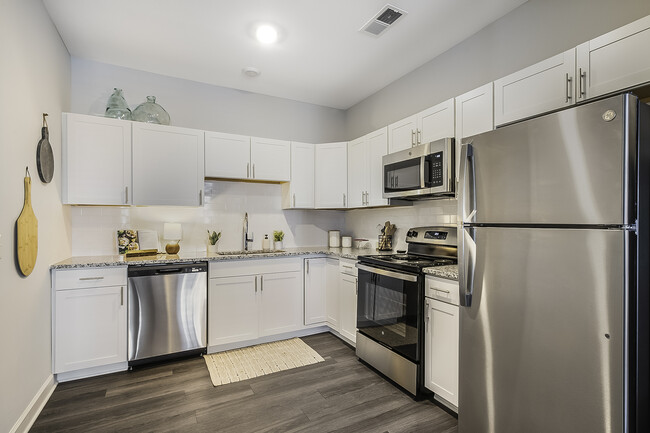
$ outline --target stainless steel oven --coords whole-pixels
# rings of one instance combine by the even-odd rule
[[[383,164],[383,198],[417,199],[422,198],[444,198],[454,196],[455,192],[455,154],[453,138],[445,138],[384,156],[382,160]]]

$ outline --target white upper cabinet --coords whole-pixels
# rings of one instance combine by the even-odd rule
[[[204,166],[204,131],[145,123],[133,122],[133,205],[170,205],[199,206],[203,204]]]
[[[502,78],[494,81],[494,118],[496,126],[533,116],[542,113],[569,106],[575,103],[575,48],[567,51]]]
[[[347,142],[334,142],[315,145],[315,208],[333,208],[338,209],[347,207]]]
[[[349,208],[355,208],[373,206],[384,206],[388,204],[387,200],[382,198],[383,182],[383,172],[382,157],[388,153],[388,128],[384,127],[348,143],[348,178]]]
[[[261,138],[251,137],[251,177],[255,180],[278,181],[289,181],[291,178],[291,146],[289,141]]]
[[[388,152],[392,153],[418,145],[423,144],[443,138],[454,136],[454,98],[448,100],[427,109],[410,117],[403,119],[388,126]]]
[[[269,139],[213,132],[206,132],[205,176],[211,178],[241,179],[248,180],[277,181],[289,181],[291,176],[290,162],[291,158],[290,142],[282,140]]]
[[[578,46],[577,51],[578,84],[577,95],[579,101],[595,97],[650,81],[650,56],[647,49],[650,45],[650,15],[636,21]]]
[[[462,139],[494,129],[493,90],[493,83],[489,83],[457,97],[455,107],[456,111],[455,122],[456,120],[455,137],[456,159],[456,179],[458,179],[459,174],[460,154]]]
[[[417,115],[418,119],[418,128],[416,132],[417,144],[423,144],[444,138],[454,137],[455,126],[454,121],[455,117],[454,108],[454,97],[448,100],[434,106],[421,112]]]
[[[127,121],[102,117],[67,113],[62,114],[62,203],[67,204],[110,205],[126,205],[131,203],[131,122]]]
[[[250,175],[250,137],[238,135],[213,132],[205,132],[205,177],[214,178],[248,179]]]
[[[389,154],[415,146],[417,143],[416,139],[417,131],[417,115],[412,115],[388,126],[388,136]]]
[[[314,167],[315,149],[313,144],[296,142],[291,142],[291,182],[282,184],[283,201],[282,206],[285,209],[299,208],[306,209],[313,209],[315,205],[314,193],[314,186],[315,180]]]

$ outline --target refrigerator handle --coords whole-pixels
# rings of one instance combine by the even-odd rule
[[[462,223],[470,223],[474,222],[476,212],[475,175],[475,168],[473,150],[471,142],[463,145],[461,149],[461,161],[462,161],[460,177],[461,182],[460,199],[459,203],[460,209],[460,214],[462,219]]]
[[[476,261],[475,228],[471,227],[461,227],[459,251],[458,250],[459,264],[459,276],[460,304],[464,307],[471,307],[472,297],[474,289],[474,280]]]

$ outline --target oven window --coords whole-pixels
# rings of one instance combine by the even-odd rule
[[[391,164],[384,165],[384,192],[386,193],[421,189],[420,166],[422,158],[414,158],[409,160]]]
[[[389,347],[409,359],[415,362],[419,361],[419,350],[418,345],[420,336],[419,325],[419,284],[377,274],[363,270],[359,270],[358,281],[359,285],[357,309],[357,327],[361,333]]]

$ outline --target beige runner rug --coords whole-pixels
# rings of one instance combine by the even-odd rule
[[[279,341],[207,355],[203,355],[213,384],[217,386],[240,381],[276,372],[325,361],[320,355],[298,337],[292,339]]]

